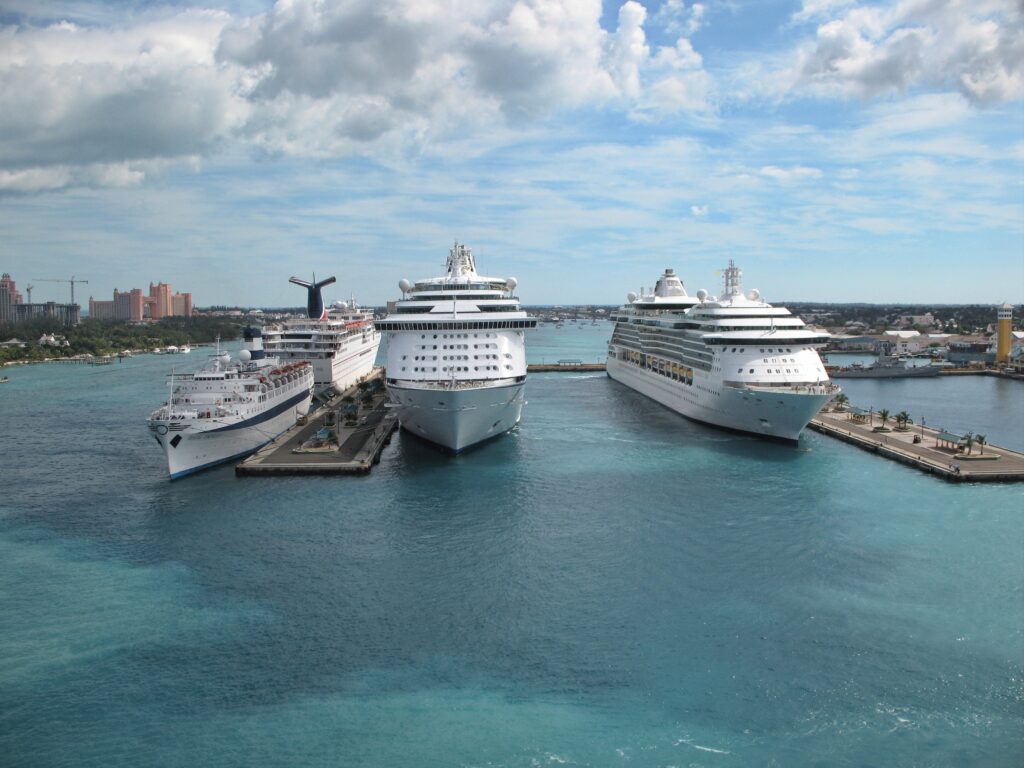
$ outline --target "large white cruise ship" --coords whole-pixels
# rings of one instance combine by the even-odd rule
[[[246,328],[244,332],[245,344],[233,362],[226,352],[218,352],[209,366],[195,373],[171,373],[169,399],[149,416],[148,428],[165,452],[171,480],[215,465],[243,457],[255,451],[295,424],[298,416],[306,414],[310,404],[313,385],[313,370],[308,362],[300,362],[282,365],[277,358],[265,356],[260,329]]]
[[[380,342],[380,334],[373,325],[372,313],[357,306],[354,299],[349,302],[338,302],[330,307],[325,307],[321,292],[322,287],[335,282],[334,276],[324,280],[308,282],[292,276],[289,281],[307,289],[307,317],[287,320],[263,330],[266,350],[284,361],[309,361],[313,367],[317,394],[331,388],[338,394],[351,387],[372,370]]]
[[[630,294],[628,303],[612,317],[616,322],[608,350],[607,375],[687,417],[721,427],[796,442],[809,421],[839,389],[831,383],[816,349],[828,341],[829,334],[809,328],[784,307],[774,307],[763,300],[756,289],[744,295],[740,283],[741,271],[731,260],[725,272],[725,292],[717,298],[702,290],[694,297],[688,296],[680,278],[669,268],[648,295]]]
[[[523,312],[515,295],[516,279],[478,276],[471,250],[457,242],[448,254],[447,275],[415,282],[400,281],[403,299],[390,304],[388,317],[375,323],[378,329],[388,335],[386,382],[390,401],[404,429],[456,453],[513,428],[521,420],[526,376],[525,331],[536,327],[536,320]]]

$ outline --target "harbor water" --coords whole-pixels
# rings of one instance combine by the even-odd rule
[[[454,458],[399,433],[368,477],[237,479],[229,466],[172,483],[143,420],[161,399],[170,365],[197,365],[197,359],[144,356],[106,367],[37,365],[9,369],[0,399],[0,756],[10,766],[758,766],[1017,766],[1024,763],[1024,542],[1021,486],[950,484],[809,431],[794,448],[694,424],[599,374],[531,374],[522,425],[510,434]],[[972,376],[921,380],[841,382],[855,404],[926,416],[927,424],[982,432],[990,442],[1024,450],[1024,389],[1019,382]],[[530,362],[600,359],[612,325],[567,325],[528,336]]]

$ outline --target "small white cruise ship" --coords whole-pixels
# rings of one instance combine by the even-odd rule
[[[287,320],[264,329],[264,340],[267,351],[285,361],[308,361],[313,365],[316,393],[331,389],[340,394],[372,371],[380,342],[380,333],[374,328],[372,313],[357,306],[354,298],[349,302],[340,301],[329,307],[325,307],[321,292],[322,287],[336,282],[333,276],[325,280],[308,282],[293,276],[289,281],[306,288],[308,293],[307,317]]]
[[[227,352],[217,352],[210,366],[193,373],[172,373],[169,379],[169,399],[149,416],[148,428],[165,452],[171,480],[209,467],[249,455],[295,424],[298,417],[307,413],[310,405],[314,379],[312,366],[306,361],[282,365],[277,358],[265,356],[260,329],[246,328],[244,332],[245,344],[233,362]]]
[[[828,342],[829,334],[808,327],[784,307],[774,307],[762,299],[756,288],[745,295],[740,284],[741,272],[731,260],[724,274],[725,288],[722,297],[709,296],[703,289],[691,298],[674,270],[666,269],[649,295],[629,294],[629,303],[612,316],[615,324],[608,351],[607,375],[691,419],[725,428],[796,442],[809,421],[839,390],[829,379],[816,349]]]
[[[517,280],[479,276],[470,248],[456,242],[449,254],[446,275],[410,283],[407,279],[398,283],[404,298],[390,304],[387,317],[376,322],[377,328],[388,335],[386,381],[391,406],[397,409],[402,428],[456,453],[513,428],[521,419],[526,378],[525,331],[536,327],[536,319],[526,315],[514,293]]]

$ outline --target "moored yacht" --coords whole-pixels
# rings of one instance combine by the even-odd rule
[[[724,294],[718,298],[701,289],[691,298],[673,270],[666,270],[648,295],[629,294],[629,302],[613,316],[615,325],[609,346],[607,375],[691,419],[726,428],[796,442],[809,421],[838,390],[829,379],[816,349],[828,342],[829,334],[808,327],[784,307],[775,307],[763,300],[756,288],[745,295],[740,284],[741,272],[731,260],[725,272]]]
[[[446,275],[415,282],[401,281],[402,300],[390,303],[388,315],[375,326],[388,335],[386,381],[390,404],[397,409],[402,428],[456,453],[485,440],[504,433],[520,422],[526,377],[525,331],[535,327],[537,321],[522,310],[515,294],[516,279],[479,276],[470,248],[457,242],[449,252]]]

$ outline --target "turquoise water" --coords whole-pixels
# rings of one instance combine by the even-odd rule
[[[236,479],[229,467],[171,484],[142,419],[161,397],[167,358],[144,357],[111,367],[33,366],[12,369],[0,395],[0,446],[4,483],[0,512],[0,750],[5,765],[616,766],[1016,766],[1024,759],[1024,535],[1019,486],[951,485],[812,433],[795,449],[691,424],[600,375],[531,375],[523,424],[514,433],[453,459],[399,434],[368,478]],[[1019,446],[1024,387],[973,376],[878,392],[916,414],[915,404],[988,425],[990,441]],[[599,358],[609,326],[578,330],[567,327],[531,336],[530,358]]]

